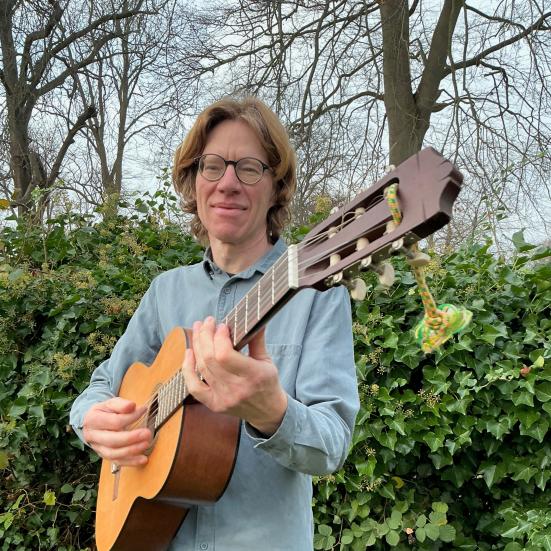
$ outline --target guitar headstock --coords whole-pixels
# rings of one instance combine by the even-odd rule
[[[352,268],[368,269],[377,265],[397,249],[407,247],[438,230],[450,221],[453,204],[460,190],[463,178],[455,166],[432,148],[427,148],[411,157],[344,206],[310,231],[298,247],[298,287],[312,287],[322,290],[340,281],[342,275]],[[392,219],[391,211],[384,197],[384,190],[393,183],[398,183],[398,195],[402,216],[401,223],[391,230],[387,225]]]

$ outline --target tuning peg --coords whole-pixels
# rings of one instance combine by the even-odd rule
[[[356,243],[356,252],[365,248],[369,245],[369,241],[367,238],[363,237],[362,237],[358,239]]]
[[[416,268],[420,267],[425,266],[430,262],[430,256],[427,254],[420,251],[413,251],[405,247],[404,244],[403,238],[401,238],[391,244],[393,250],[404,254],[408,262],[412,267]]]
[[[367,286],[364,280],[360,278],[355,278],[352,280],[344,280],[343,284],[349,289],[350,295],[353,300],[357,300],[362,301],[365,299],[367,292]]]
[[[422,267],[428,265],[431,259],[429,255],[425,253],[419,251],[415,252],[409,251],[410,255],[406,255],[408,263],[413,267],[416,268]]]
[[[395,273],[394,268],[390,262],[384,262],[380,264],[372,264],[371,269],[375,271],[378,275],[379,281],[382,286],[386,287],[390,287],[394,284],[395,278]]]

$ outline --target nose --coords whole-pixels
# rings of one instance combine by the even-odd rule
[[[226,170],[224,174],[218,181],[217,185],[217,189],[223,192],[228,193],[235,193],[241,189],[241,185],[239,179],[237,178],[235,166],[231,165],[227,165]]]

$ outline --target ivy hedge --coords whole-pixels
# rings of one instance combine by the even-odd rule
[[[354,305],[354,335],[362,406],[349,459],[341,471],[315,480],[315,549],[355,550],[376,549],[551,550],[551,450],[549,434],[551,419],[551,252],[524,242],[522,234],[515,234],[515,257],[506,261],[492,254],[490,244],[467,246],[460,251],[433,260],[429,268],[429,284],[441,302],[465,303],[475,314],[472,325],[435,355],[423,356],[410,331],[418,319],[421,307],[412,276],[400,259],[396,260],[398,283],[386,292],[368,276],[367,300]],[[52,549],[63,551],[93,549],[93,516],[99,460],[81,444],[68,425],[70,403],[85,386],[95,365],[108,355],[154,275],[177,265],[196,262],[203,251],[166,218],[167,206],[176,202],[165,190],[137,202],[138,212],[102,221],[97,215],[64,215],[48,221],[42,229],[15,220],[0,235],[0,551]]]

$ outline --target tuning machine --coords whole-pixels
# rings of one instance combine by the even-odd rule
[[[380,284],[384,287],[389,288],[394,284],[395,280],[395,273],[393,265],[389,262],[373,263],[371,256],[368,256],[360,261],[360,269],[365,270],[369,270],[373,271],[377,274]]]
[[[346,286],[349,291],[350,295],[353,300],[357,300],[362,301],[365,299],[367,292],[367,286],[364,280],[360,276],[352,279],[344,279],[342,282],[344,286]]]
[[[403,238],[400,238],[392,243],[391,246],[393,251],[403,253],[406,257],[407,261],[413,268],[417,268],[425,266],[430,262],[430,256],[427,254],[420,251],[413,251],[410,249],[405,247]]]

